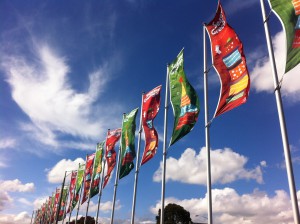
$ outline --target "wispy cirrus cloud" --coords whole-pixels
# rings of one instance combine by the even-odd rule
[[[262,173],[261,166],[257,166],[252,169],[246,169],[245,166],[248,160],[245,156],[239,154],[228,148],[223,149],[211,150],[211,157],[212,183],[219,183],[223,184],[228,183],[241,179],[251,180],[252,179],[259,183],[263,183],[263,178]],[[176,159],[171,157],[167,159],[166,181],[178,181],[184,183],[206,185],[206,149],[204,146],[197,155],[195,150],[189,148],[184,151],[179,159]],[[153,176],[153,180],[157,182],[161,182],[162,163],[160,163],[160,167],[155,172]]]
[[[12,148],[15,147],[17,143],[16,144],[16,139],[12,138],[3,138],[5,139],[1,139],[0,142],[0,149]]]

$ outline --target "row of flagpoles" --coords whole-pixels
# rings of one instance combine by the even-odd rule
[[[122,127],[113,131],[109,130],[105,141],[97,145],[96,152],[87,156],[85,165],[80,163],[77,171],[71,171],[72,175],[69,185],[65,185],[66,172],[61,188],[56,191],[40,209],[36,211],[33,223],[56,223],[65,219],[66,214],[70,213],[69,220],[73,209],[77,206],[77,218],[80,205],[87,201],[87,207],[85,217],[87,217],[90,199],[98,193],[98,209],[96,215],[96,223],[98,223],[99,208],[101,199],[102,191],[106,185],[116,164],[116,171],[111,218],[109,223],[113,224],[114,212],[118,182],[122,178],[129,174],[134,167],[133,160],[136,156],[135,175],[131,219],[131,224],[134,224],[139,168],[155,155],[158,147],[158,134],[154,127],[153,122],[159,110],[161,85],[148,92],[142,95],[140,122],[138,130],[137,156],[135,150],[135,143],[136,119],[138,108],[123,116]],[[203,38],[204,52],[203,56],[204,86],[205,141],[207,152],[207,187],[208,209],[208,224],[213,224],[213,210],[211,190],[210,134],[210,126],[214,118],[246,102],[249,94],[250,80],[242,44],[234,30],[227,23],[225,14],[219,0],[217,10],[214,19],[203,26]],[[184,72],[183,49],[174,61],[167,66],[164,112],[163,162],[161,198],[161,208],[164,208],[166,164],[167,149],[172,145],[191,131],[197,121],[199,112],[199,100],[195,90],[188,81]],[[287,58],[285,74],[300,62],[300,0],[281,0],[268,0],[272,9],[282,22],[287,33]],[[274,85],[285,158],[294,220],[295,224],[300,224],[295,183],[286,127],[278,78],[268,25],[268,19],[265,12],[264,0],[260,0],[269,54],[274,81]],[[206,38],[206,33],[208,33],[211,43],[212,65],[217,72],[221,81],[220,97],[215,114],[210,121],[208,111],[208,76]],[[167,132],[169,97],[173,109],[174,119],[174,125],[169,147],[167,143]],[[144,130],[145,140],[145,147],[141,162],[139,160],[141,135]],[[118,156],[114,148],[120,138],[120,143]],[[164,224],[164,212],[161,212],[160,223]],[[104,166],[107,165],[107,172],[104,177]],[[69,196],[69,205],[67,210],[67,200]]]

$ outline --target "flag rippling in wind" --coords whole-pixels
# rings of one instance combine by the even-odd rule
[[[91,198],[97,194],[99,193],[100,173],[101,175],[102,169],[102,165],[103,153],[105,145],[105,141],[102,142],[97,144],[97,147],[95,155],[94,163],[94,167],[92,181],[90,192],[90,198]]]
[[[69,189],[69,186],[64,186],[62,193],[61,199],[60,208],[58,219],[58,221],[62,221],[65,217],[65,210],[67,199],[66,201]]]
[[[136,108],[129,113],[124,115],[122,127],[121,151],[121,165],[120,169],[119,176],[120,179],[129,174],[130,172],[134,167],[133,161],[136,156],[135,149],[135,134],[136,126],[135,121],[138,109],[139,108]]]
[[[75,196],[74,194],[72,202],[71,204],[70,211],[72,211],[75,207],[78,201],[79,201],[80,193],[80,188],[81,190],[84,174],[85,168],[85,164],[80,164],[77,172],[77,177],[75,187]]]
[[[77,175],[77,171],[72,171],[71,176],[69,191],[69,206],[67,210],[67,212],[68,214],[71,210],[72,201],[74,197],[75,194],[74,193],[76,182]]]
[[[104,180],[103,188],[105,187],[110,177],[111,173],[115,166],[116,162],[116,152],[114,148],[116,143],[120,138],[121,134],[121,128],[114,130],[113,131],[109,130],[107,135],[106,142],[106,152],[105,152],[107,167],[107,173]]]
[[[83,194],[81,204],[82,204],[87,200],[89,196],[89,192],[90,188],[91,180],[93,169],[94,160],[95,156],[95,153],[92,154],[87,156],[86,160],[86,164],[84,178],[84,183]]]
[[[200,109],[199,104],[199,100],[195,90],[192,86],[188,81],[184,72],[184,68],[183,63],[184,63],[183,50],[181,50],[177,57],[168,67],[168,71],[170,86],[171,103],[173,108],[173,112],[175,117],[173,131],[170,145],[174,144],[177,141],[183,137],[191,131],[195,124],[197,120]]]
[[[156,153],[158,145],[158,135],[156,129],[154,128],[153,121],[159,111],[160,103],[160,97],[161,85],[160,85],[149,92],[143,95],[142,114],[142,126],[144,131],[145,139],[145,147],[141,163],[142,165],[151,159]]]
[[[222,114],[246,102],[249,94],[250,82],[249,75],[246,63],[246,59],[243,52],[243,46],[236,33],[227,23],[225,14],[219,1],[216,14],[213,20],[206,25],[211,42],[211,48],[213,61],[213,65],[217,71],[218,74],[221,81],[221,88],[219,102],[214,117]]]
[[[287,50],[286,57],[286,62],[285,73],[286,73],[295,67],[300,61],[300,0],[269,0],[272,9],[275,13],[283,25],[286,36],[286,46]]]

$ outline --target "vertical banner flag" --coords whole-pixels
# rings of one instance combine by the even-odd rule
[[[142,114],[142,126],[144,131],[145,139],[145,147],[141,163],[142,165],[152,158],[153,158],[156,153],[158,145],[158,135],[156,129],[154,128],[153,121],[157,114],[159,110],[160,104],[160,97],[161,85],[160,85],[149,92],[143,95]]]
[[[111,173],[115,166],[116,162],[116,153],[114,149],[116,142],[120,139],[121,133],[121,128],[114,130],[113,131],[109,130],[107,135],[106,144],[106,151],[105,153],[107,165],[107,173],[105,177],[104,182],[103,188],[105,187],[110,177]]]
[[[246,102],[249,94],[250,82],[249,75],[246,63],[246,59],[243,52],[243,46],[236,33],[228,24],[226,20],[225,14],[221,5],[219,2],[216,14],[213,20],[206,25],[211,42],[211,47],[213,64],[219,76],[222,85],[218,105],[214,117],[222,114]]]
[[[100,173],[101,175],[102,169],[102,165],[103,153],[105,145],[105,141],[102,142],[97,144],[97,148],[95,153],[94,166],[93,174],[92,178],[92,182],[90,192],[90,198],[91,198],[97,194],[99,193]]]
[[[295,67],[300,61],[300,0],[269,0],[272,9],[275,13],[283,25],[286,37],[286,49],[287,47],[286,60],[285,73],[286,73]]]
[[[77,175],[77,171],[72,171],[71,176],[69,191],[69,206],[67,212],[68,214],[71,210],[72,206],[72,202],[75,194],[74,193],[76,183]]]
[[[135,135],[136,125],[135,121],[138,110],[138,108],[132,110],[129,114],[125,114],[123,120],[122,129],[121,150],[121,164],[119,176],[120,179],[129,174],[130,172],[134,167],[133,161],[136,155],[135,148]]]
[[[53,212],[53,214],[52,214],[54,221],[56,218],[58,208],[60,195],[61,191],[62,190],[58,188],[56,189],[55,198]]]
[[[65,212],[64,212],[66,207],[67,197],[69,189],[69,186],[64,186],[62,193],[61,204],[59,214],[58,221],[62,221],[65,217]]]
[[[170,90],[171,102],[175,118],[174,122],[174,126],[171,140],[170,145],[174,144],[177,141],[183,137],[191,131],[197,121],[200,108],[199,105],[199,100],[195,90],[188,81],[184,72],[184,53],[182,49],[175,60],[168,66],[168,72],[170,83]]]
[[[80,164],[77,172],[77,177],[75,187],[75,195],[73,197],[72,204],[71,202],[70,212],[74,209],[80,197],[80,188],[81,190],[84,174],[85,168],[85,164]]]
[[[50,222],[53,223],[54,222],[55,210],[55,199],[56,193],[55,191],[52,195],[51,204],[51,209]]]
[[[87,156],[86,161],[85,173],[84,178],[84,182],[83,195],[81,204],[82,204],[87,200],[89,196],[89,192],[90,188],[91,180],[93,169],[94,160],[95,156],[95,153],[92,154]]]

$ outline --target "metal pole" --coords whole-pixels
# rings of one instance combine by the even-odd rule
[[[66,170],[65,173],[63,181],[60,195],[58,209],[56,215],[56,224],[58,223],[59,213],[61,208],[61,204],[63,191],[64,186],[67,172]]]
[[[140,118],[139,131],[138,138],[137,153],[135,175],[134,189],[133,196],[132,214],[131,215],[131,224],[134,224],[135,213],[136,197],[137,186],[139,170],[140,166],[139,162],[140,152],[141,132],[142,134],[142,117],[143,99],[144,93],[142,93],[142,98],[141,107]]]
[[[30,224],[32,224],[34,213],[35,213],[34,210],[33,210],[31,218],[31,220]]]
[[[118,184],[119,174],[119,166],[121,157],[120,153],[121,154],[122,138],[123,122],[125,116],[125,112],[123,115],[122,124],[121,135],[120,139],[120,143],[118,157],[116,173],[115,180],[114,190],[113,201],[111,217],[111,221],[110,224],[113,224],[114,214],[115,205],[116,195],[117,188]]]
[[[211,173],[210,152],[210,134],[209,130],[210,126],[209,121],[208,100],[208,81],[207,58],[206,37],[206,28],[204,23],[203,28],[203,60],[204,60],[203,64],[204,68],[203,67],[204,73],[204,96],[205,124],[205,137],[207,156],[207,186],[208,214],[208,224],[212,224],[213,223],[212,212],[212,204],[211,183]]]
[[[165,185],[166,167],[166,157],[167,151],[166,153],[167,137],[167,123],[168,107],[169,81],[169,76],[168,71],[169,69],[167,65],[166,85],[165,96],[164,121],[164,132],[163,151],[163,164],[162,181],[161,200],[161,209],[160,224],[164,224],[164,208],[165,190]]]
[[[82,190],[84,186],[82,186],[84,181],[82,181],[81,185],[80,194],[78,202],[77,211],[75,220],[75,224],[77,224],[77,220],[79,211],[81,198],[82,194]],[[85,162],[84,174],[85,176],[85,172],[86,164]]]
[[[103,182],[104,176],[104,172],[106,163],[106,159],[104,162],[102,173],[101,183],[99,191],[98,201],[98,205],[96,217],[95,224],[98,224],[98,219],[99,213],[100,203],[102,194],[103,186],[104,180]]]
[[[281,93],[280,90],[278,78],[273,49],[270,36],[265,9],[264,1],[260,0],[263,19],[266,38],[268,49],[272,70],[274,84],[276,101],[279,119],[281,134],[283,145],[285,160],[288,179],[289,188],[292,205],[294,220],[294,224],[300,224],[299,211],[295,184],[290,152],[287,132],[284,113],[282,103]]]
[[[64,221],[66,216],[66,212],[67,202],[69,194],[67,193],[65,204],[63,215],[63,217],[62,224],[64,224]],[[70,189],[70,184],[69,187]],[[68,190],[69,192],[69,189]]]
[[[71,199],[70,202],[69,208],[71,208],[70,211],[68,222],[70,223],[72,211],[73,211],[73,208],[71,207],[70,206],[72,206],[72,201],[74,200],[75,194],[76,190],[75,192],[76,188],[76,185],[78,176],[78,172],[80,167],[80,163],[79,163],[77,171],[75,183],[73,191],[73,195],[72,198],[69,199]]]

